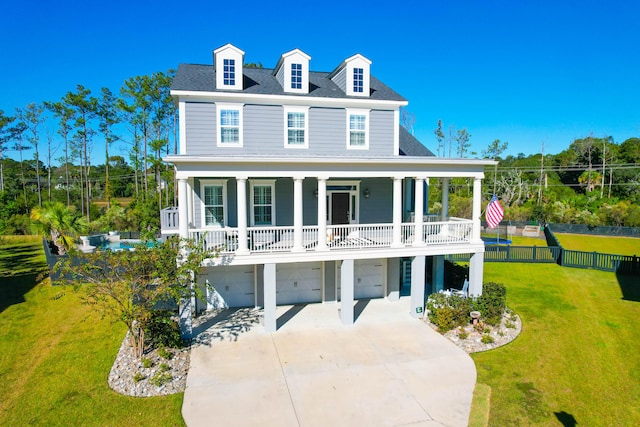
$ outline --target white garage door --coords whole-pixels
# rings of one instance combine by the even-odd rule
[[[322,282],[322,266],[321,262],[315,262],[313,263],[299,263],[277,264],[276,269],[276,304],[292,304],[314,302],[321,302]]]
[[[384,286],[386,279],[385,259],[367,259],[363,260],[354,260],[354,299],[380,298],[384,297]],[[337,269],[338,299],[341,293],[341,270],[339,265]]]
[[[253,266],[217,266],[208,268],[206,273],[199,276],[199,281],[203,282],[208,279],[209,284],[214,287],[215,291],[207,297],[207,301],[209,305],[216,308],[229,307],[249,307],[255,305],[255,299],[254,276]]]

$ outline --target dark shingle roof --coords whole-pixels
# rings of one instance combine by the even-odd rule
[[[432,152],[427,148],[404,128],[405,127],[400,126],[399,137],[399,141],[400,155],[407,156],[435,156],[433,152]]]
[[[274,69],[260,68],[243,68],[243,93],[254,94],[306,96],[332,98],[362,98],[347,96],[329,77],[329,72],[309,72],[310,94],[298,94],[286,93],[273,74]],[[180,64],[170,90],[201,91],[213,92],[217,91],[216,86],[215,69],[213,65]],[[407,101],[403,97],[376,78],[371,75],[370,80],[371,96],[367,99],[376,100]]]

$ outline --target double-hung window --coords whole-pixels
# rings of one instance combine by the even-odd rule
[[[369,110],[359,110],[347,109],[347,148],[354,149],[369,149]]]
[[[308,148],[308,108],[304,107],[284,107],[285,133],[285,147],[290,148]]]
[[[235,59],[223,59],[223,84],[226,86],[235,86],[235,78],[236,80],[235,71]]]
[[[242,120],[243,114],[242,105],[238,104],[221,104],[217,103],[217,130],[218,146],[242,146],[243,142]]]
[[[302,89],[302,64],[296,63],[292,63],[291,66],[291,89]]]
[[[275,183],[274,179],[269,181],[260,181],[252,182],[251,195],[252,216],[251,218],[252,226],[275,225]]]
[[[364,72],[363,68],[354,68],[353,71],[353,89],[354,93],[363,93],[364,89]]]
[[[202,216],[202,223],[204,227],[222,227],[225,225],[226,215],[226,205],[225,201],[226,197],[226,181],[203,181],[201,182]]]

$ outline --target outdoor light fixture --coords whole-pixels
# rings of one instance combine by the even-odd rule
[[[364,197],[367,199],[370,197],[370,192],[368,188],[366,188],[363,192]]]

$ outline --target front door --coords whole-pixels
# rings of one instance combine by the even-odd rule
[[[350,224],[350,193],[344,192],[338,193],[331,193],[331,224],[333,225]]]

